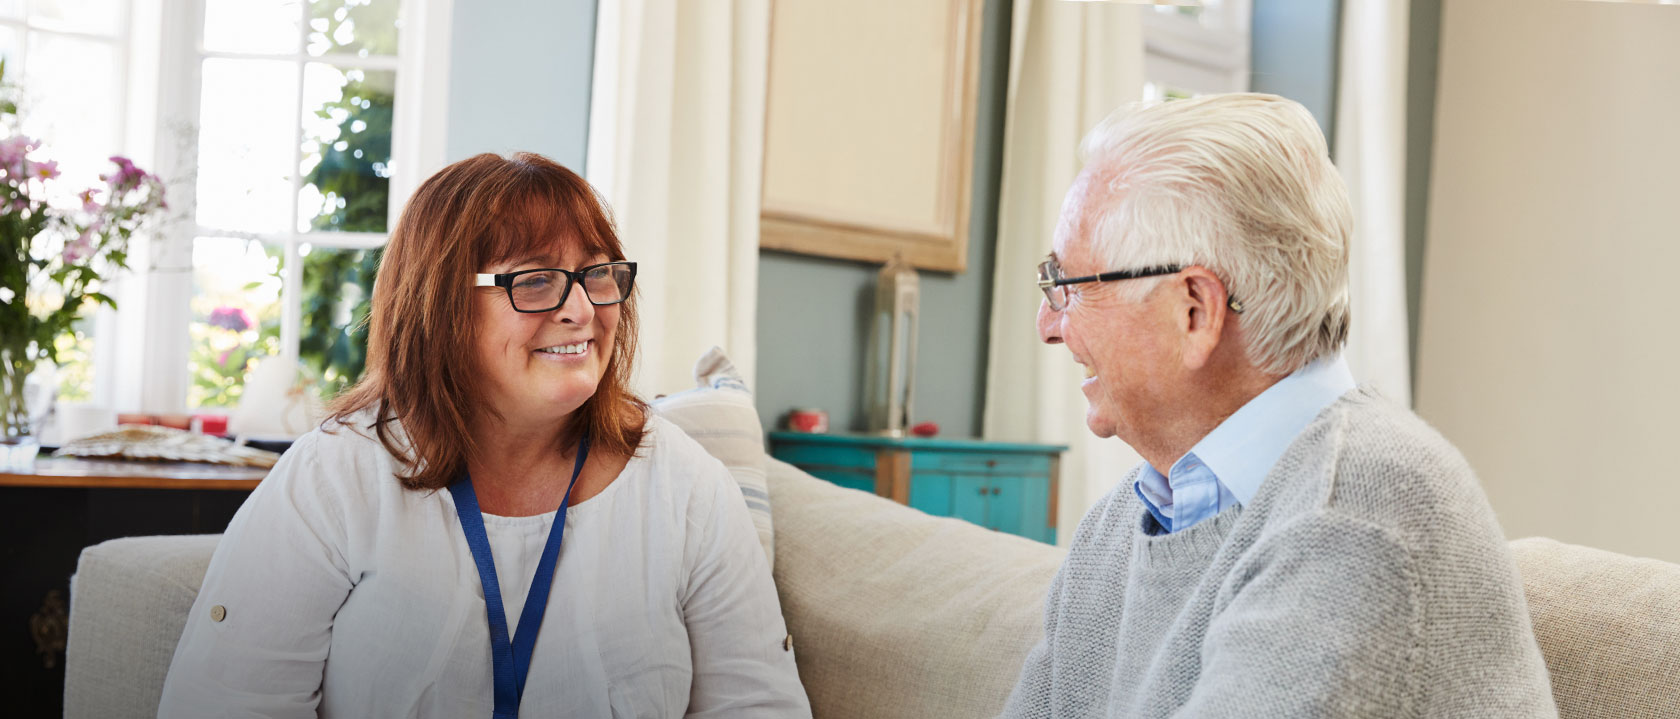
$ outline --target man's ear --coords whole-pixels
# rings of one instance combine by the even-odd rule
[[[1228,304],[1229,294],[1220,279],[1204,267],[1192,266],[1183,270],[1175,280],[1181,287],[1180,325],[1183,332],[1183,345],[1181,355],[1187,369],[1200,369],[1208,363],[1222,339],[1225,325],[1230,316]]]

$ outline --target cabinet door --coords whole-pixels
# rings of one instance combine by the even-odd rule
[[[938,472],[917,471],[913,476],[911,483],[909,506],[931,515],[959,518],[986,527],[988,492],[985,476]]]
[[[955,477],[949,473],[917,471],[913,474],[910,487],[909,506],[932,516],[955,516],[954,511],[955,491],[953,487]]]
[[[987,477],[983,475],[953,474],[951,478],[952,494],[952,509],[951,516],[990,528],[997,528],[988,522],[989,507],[991,503],[990,490]]]
[[[1054,538],[1048,526],[1049,489],[1047,477],[990,477],[987,483],[989,487],[986,527],[1044,542],[1053,542]]]

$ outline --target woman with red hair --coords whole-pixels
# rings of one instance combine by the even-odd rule
[[[457,162],[427,180],[410,200],[383,256],[373,296],[366,377],[337,400],[325,425],[299,439],[241,508],[217,547],[169,671],[159,715],[506,717],[523,716],[809,716],[768,567],[739,492],[723,465],[628,390],[637,341],[635,276],[599,196],[576,174],[537,155],[484,155]]]

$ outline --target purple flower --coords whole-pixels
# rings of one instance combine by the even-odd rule
[[[75,240],[66,244],[62,252],[62,258],[65,264],[76,264],[91,255],[94,248],[91,237],[92,227],[85,231]]]
[[[237,332],[241,332],[251,328],[254,324],[250,316],[244,309],[230,306],[221,306],[212,311],[208,321],[210,325]]]
[[[0,141],[0,169],[4,169],[9,177],[17,177],[26,173],[27,154],[38,146],[38,141],[23,135],[13,135]]]
[[[59,176],[58,163],[55,161],[29,162],[27,172],[30,176],[45,180],[53,179]]]
[[[90,188],[79,193],[78,196],[81,200],[83,204],[83,212],[94,213],[102,209],[102,206],[95,198],[96,189]]]
[[[135,165],[131,160],[122,156],[112,156],[108,159],[117,165],[116,173],[109,175],[102,175],[101,178],[107,181],[114,192],[119,194],[133,190],[139,187],[147,180],[156,178]]]

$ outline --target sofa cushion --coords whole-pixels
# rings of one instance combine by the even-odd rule
[[[1520,570],[1534,628],[1550,674],[1554,694],[1562,719],[1609,717],[1623,719],[1680,718],[1680,565],[1638,558],[1536,537],[1513,541],[1510,545]]]
[[[727,467],[741,490],[767,559],[774,563],[774,539],[769,494],[766,487],[763,431],[752,395],[739,373],[721,348],[713,347],[696,362],[694,373],[696,384],[694,388],[657,398],[651,403],[655,410],[675,424]]]
[[[65,718],[114,719],[156,716],[164,680],[189,613],[220,535],[121,538],[83,549],[72,582],[70,620],[66,656],[64,714]]]
[[[815,478],[779,460],[770,459],[768,476],[778,536],[774,573],[784,615],[792,629],[797,665],[816,717],[916,718],[993,716],[1000,711],[1016,681],[1025,655],[1042,635],[1042,604],[1047,588],[1065,553],[1054,547],[950,518],[936,518],[871,494],[839,487]]]

